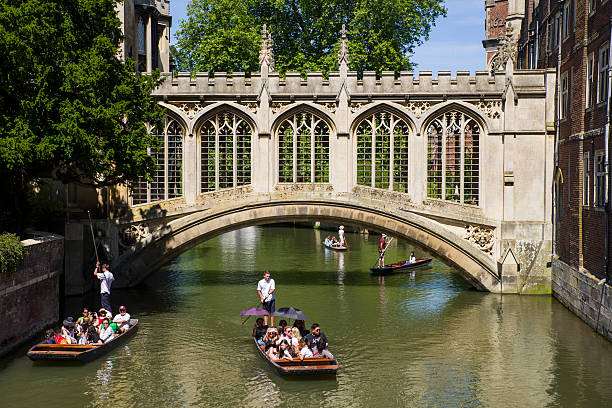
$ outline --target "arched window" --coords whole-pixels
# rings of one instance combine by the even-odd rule
[[[202,193],[247,185],[251,183],[251,153],[252,127],[240,116],[232,112],[224,111],[216,114],[205,121],[200,129],[200,148],[201,180],[200,189]]]
[[[329,183],[329,141],[330,129],[326,122],[311,112],[304,111],[293,115],[285,119],[280,125],[278,131],[279,171],[279,183]]]
[[[480,127],[475,120],[466,114],[458,111],[450,111],[435,118],[427,127],[427,197],[475,205],[479,205],[479,157]]]
[[[151,133],[159,139],[159,146],[155,149],[151,149],[149,153],[155,160],[157,168],[153,173],[151,182],[141,179],[135,183],[132,189],[132,204],[140,204],[174,198],[182,196],[182,164],[183,137],[184,131],[182,126],[175,120],[167,118],[152,128]]]
[[[373,114],[363,119],[356,128],[357,144],[357,184],[372,187],[387,189],[402,192],[408,192],[408,145],[410,128],[404,120],[389,112],[384,111]]]

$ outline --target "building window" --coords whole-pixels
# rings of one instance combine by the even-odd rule
[[[603,206],[605,203],[605,158],[603,150],[597,150],[595,154],[594,173],[595,179],[594,206]]]
[[[593,106],[594,86],[594,55],[592,52],[588,57],[587,61],[586,74],[586,99],[585,97],[586,108],[589,108]]]
[[[251,183],[251,155],[252,127],[240,116],[232,112],[224,111],[218,113],[204,121],[200,129],[200,192],[203,193],[247,185]]]
[[[410,127],[404,120],[389,112],[381,111],[364,118],[357,127],[357,184],[376,188],[389,189],[400,192],[408,193],[408,186],[409,163],[408,156]]]
[[[568,109],[569,81],[567,72],[562,74],[561,81],[561,107],[560,118],[563,119],[567,117]]]
[[[608,78],[609,56],[609,52],[608,45],[603,46],[605,47],[600,48],[598,58],[598,94],[597,99],[598,103],[603,102],[606,100],[608,92]]]
[[[146,46],[145,23],[143,17],[139,15],[137,26],[137,70],[140,72],[145,72],[147,68],[146,65]]]
[[[566,2],[563,7],[562,13],[562,38],[565,39],[568,37],[571,31],[571,25],[570,12],[571,2]]]
[[[589,0],[589,14],[591,15],[595,13],[596,9],[597,0]]]
[[[590,159],[589,152],[585,152],[583,155],[583,194],[582,192],[583,198],[583,206],[590,206],[590,193],[589,195],[590,189],[591,178],[590,171]]]
[[[474,119],[461,112],[451,111],[437,117],[427,126],[427,197],[475,205],[479,205],[479,149],[481,129]]]
[[[278,128],[279,176],[279,183],[329,183],[329,146],[330,128],[324,120],[310,112],[304,111],[294,114],[283,121]]]
[[[157,137],[159,141],[159,147],[155,149],[150,149],[150,155],[154,158],[157,168],[151,176],[153,180],[147,181],[141,178],[132,187],[132,201],[133,205],[181,197],[183,194],[182,190],[183,142],[184,128],[175,120],[167,118],[164,121],[152,128],[151,133]]]

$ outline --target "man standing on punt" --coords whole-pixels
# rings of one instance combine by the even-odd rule
[[[270,316],[270,326],[274,326],[274,317],[272,314],[275,310],[275,299],[274,294],[275,288],[275,284],[274,280],[270,278],[270,273],[267,269],[264,274],[264,278],[258,282],[257,290],[262,304],[263,309],[267,311]],[[264,316],[264,324],[267,325],[268,323],[268,316]]]
[[[100,264],[98,261],[94,270],[94,275],[100,280],[101,284],[100,290],[101,298],[101,306],[109,312],[112,312],[110,301],[110,290],[114,277],[112,273],[108,270],[108,265],[106,264],[102,265],[100,272]]]

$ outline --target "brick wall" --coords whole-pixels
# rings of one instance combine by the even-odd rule
[[[46,235],[23,241],[25,248],[25,255],[22,267],[13,276],[0,278],[0,319],[2,326],[0,333],[0,356],[8,352],[50,324],[56,323],[59,319],[59,281],[63,266],[64,246],[63,237],[54,235]]]

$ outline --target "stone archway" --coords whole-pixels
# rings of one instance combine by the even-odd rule
[[[400,215],[386,210],[337,201],[310,200],[300,201],[282,201],[278,200],[228,207],[220,211],[205,210],[194,212],[170,222],[146,240],[138,244],[118,259],[113,266],[116,273],[116,286],[134,286],[141,282],[147,275],[175,257],[198,244],[225,232],[249,226],[280,222],[303,221],[331,221],[357,225],[381,231],[416,242],[432,251],[447,262],[455,266],[464,277],[478,290],[497,292],[501,290],[495,264],[491,258],[487,256],[470,243],[431,220],[413,213],[404,212]]]

